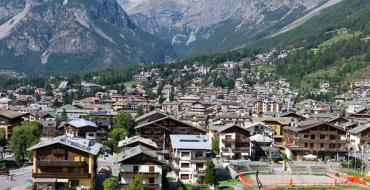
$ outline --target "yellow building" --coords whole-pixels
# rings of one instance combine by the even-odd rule
[[[101,144],[90,141],[86,139],[78,138],[72,138],[64,135],[43,141],[29,148],[28,150],[33,152],[33,159],[32,176],[34,189],[52,189],[50,190],[65,188],[80,188],[90,190],[95,189],[96,166],[97,156],[101,148]]]

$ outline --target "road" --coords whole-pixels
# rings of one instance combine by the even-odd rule
[[[29,166],[27,167],[26,167],[10,171],[10,175],[12,175],[12,179],[13,180],[9,181],[9,177],[5,176],[0,176],[0,190],[5,190],[11,188],[11,190],[22,190],[26,189],[26,187],[31,185],[28,181],[27,183],[27,179],[31,179],[32,167],[33,166]]]

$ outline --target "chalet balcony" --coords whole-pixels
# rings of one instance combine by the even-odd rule
[[[300,142],[315,143],[326,143],[330,144],[328,143],[341,144],[347,144],[350,142],[347,140],[337,140],[333,139],[335,140],[325,139],[300,139]]]
[[[222,142],[225,143],[246,143],[250,142],[248,138],[237,138],[235,139],[222,139]]]
[[[87,163],[83,161],[79,161],[63,160],[37,160],[36,162],[36,166],[39,167],[82,167],[87,166]]]
[[[87,178],[91,178],[91,174],[85,173],[64,173],[61,172],[57,173],[32,173],[32,178],[63,178],[72,179]]]
[[[195,156],[190,159],[195,160],[208,160],[212,158],[209,157],[205,157],[201,156],[200,158],[200,156],[196,157]]]
[[[291,146],[287,145],[286,147],[292,151],[311,151],[328,152],[348,152],[348,149],[346,147],[336,148],[327,148],[311,147],[307,147]]]
[[[143,175],[143,176],[148,178],[151,177],[155,177],[161,173],[157,172],[121,172],[121,176],[124,177],[133,177],[139,174]]]
[[[235,147],[233,148],[222,148],[223,153],[224,152],[227,152],[231,149],[232,152],[249,152],[250,148],[249,150],[249,147]]]

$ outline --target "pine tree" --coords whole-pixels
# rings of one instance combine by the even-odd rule
[[[206,163],[205,178],[205,180],[204,178],[206,184],[210,184],[211,185],[215,184],[216,180],[216,175],[215,166],[211,160],[208,160]]]

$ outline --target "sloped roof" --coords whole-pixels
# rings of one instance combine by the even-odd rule
[[[77,128],[88,127],[86,126],[92,127],[96,127],[97,129],[97,125],[94,122],[83,119],[75,119],[77,120],[73,120],[67,123],[70,125]]]
[[[60,136],[44,140],[34,145],[27,149],[29,151],[34,150],[48,146],[55,144],[62,144],[69,147],[74,148],[87,153],[94,155],[98,155],[99,152],[102,145],[98,143],[93,143],[89,140],[83,138],[73,137],[69,137],[65,135],[61,135],[63,136]]]
[[[0,116],[10,119],[13,119],[24,116],[25,115],[27,114],[25,114],[20,112],[8,111],[0,111]]]
[[[156,143],[149,139],[144,138],[139,136],[133,136],[135,137],[131,137],[131,138],[120,141],[119,140],[118,147],[128,146],[127,145],[137,142],[140,142],[148,145],[154,148],[158,149],[158,147]]]
[[[342,131],[345,131],[345,129],[341,127],[327,123],[323,122],[316,122],[318,123],[314,123],[310,125],[306,125],[302,126],[302,125],[298,127],[286,127],[283,129],[292,130],[290,131],[300,132],[317,126],[322,125],[327,125],[331,127],[335,128]]]
[[[127,160],[140,154],[144,154],[151,157],[159,162],[161,161],[158,159],[158,155],[157,155],[156,151],[150,149],[144,146],[140,145],[133,147],[122,152],[117,155],[116,162],[119,163],[123,161]]]
[[[349,133],[356,135],[370,128],[370,125],[361,125],[359,126],[358,126],[350,130]]]
[[[155,124],[157,122],[167,119],[171,119],[188,126],[201,130],[205,132],[207,132],[206,130],[195,126],[193,124],[183,121],[180,120],[170,116],[167,116],[162,118],[149,122],[136,126],[135,125],[135,129],[137,129],[147,126],[151,124]],[[158,125],[158,126],[168,130],[170,129],[166,128],[163,126]]]
[[[172,147],[178,149],[193,149],[206,150],[210,150],[212,149],[211,144],[211,142],[208,135],[170,135],[171,143]]]

